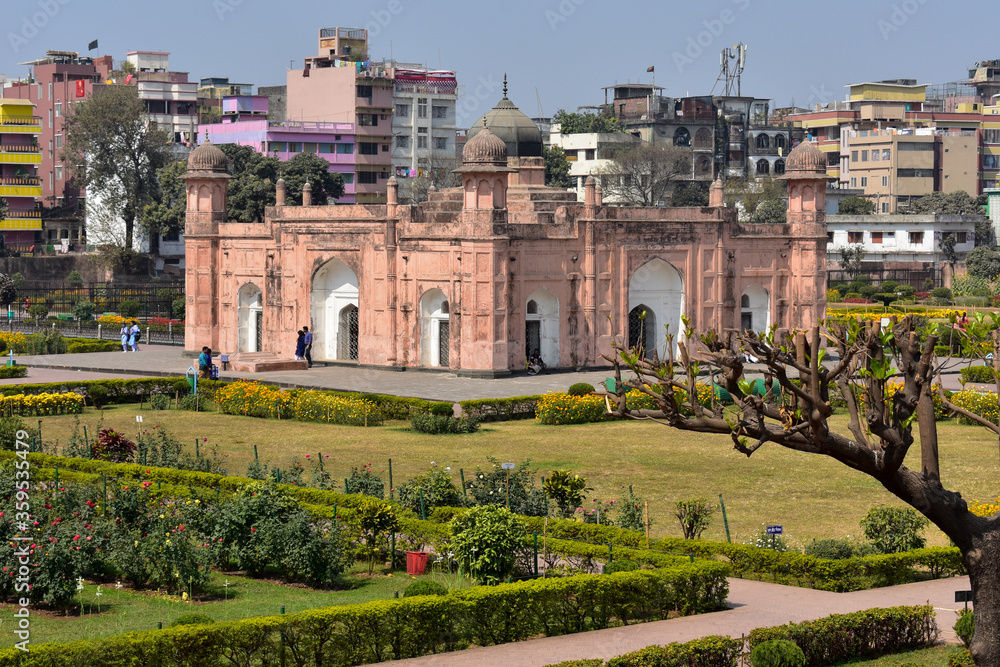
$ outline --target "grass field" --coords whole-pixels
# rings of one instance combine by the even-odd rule
[[[945,667],[948,663],[949,656],[962,649],[958,646],[948,646],[940,645],[932,648],[903,653],[895,654],[876,659],[840,664],[855,667],[900,667],[904,665],[918,667]]]
[[[400,594],[414,579],[398,571],[392,576],[355,576],[363,570],[367,575],[367,567],[358,565],[354,571],[355,575],[344,579],[352,588],[333,592],[283,584],[279,581],[262,581],[235,575],[211,573],[206,599],[184,600],[179,596],[169,596],[150,591],[137,592],[128,588],[116,589],[114,585],[101,587],[101,597],[96,596],[97,585],[87,583],[68,613],[32,611],[32,641],[39,643],[66,642],[89,638],[117,635],[132,631],[153,630],[162,622],[164,628],[180,616],[194,613],[207,615],[216,621],[231,621],[254,617],[278,615],[282,605],[288,614],[307,610],[393,598],[397,590]],[[420,579],[433,579],[451,588],[464,587],[471,584],[455,575],[432,573]],[[0,605],[0,613],[8,615],[14,611],[13,605]],[[80,615],[81,596],[85,614]]]
[[[584,476],[594,489],[588,497],[604,500],[620,497],[631,483],[636,493],[649,499],[654,536],[682,536],[671,509],[676,500],[724,495],[733,541],[746,538],[763,523],[782,524],[793,545],[816,538],[858,536],[860,519],[875,504],[901,504],[874,480],[829,458],[767,445],[749,459],[733,450],[730,438],[689,433],[649,423],[615,422],[569,426],[544,426],[532,421],[486,424],[478,434],[428,436],[411,431],[406,423],[397,422],[381,427],[366,428],[259,419],[209,413],[138,410],[136,406],[113,406],[100,413],[89,408],[80,420],[95,434],[99,423],[133,434],[136,430],[135,415],[142,414],[144,428],[159,424],[193,450],[195,438],[207,438],[207,445],[219,445],[230,473],[244,475],[256,444],[261,459],[286,468],[294,457],[329,455],[326,465],[336,479],[348,476],[351,467],[370,462],[387,483],[388,458],[392,458],[395,486],[429,468],[432,462],[451,468],[457,483],[459,467],[470,477],[476,466],[488,466],[487,456],[518,463],[530,457],[539,477],[562,467]],[[999,494],[997,437],[980,428],[939,421],[942,480],[948,488],[959,490],[966,499],[986,500]],[[74,416],[45,417],[42,424],[45,441],[67,441],[74,421]],[[704,539],[725,540],[722,516],[716,515]],[[933,526],[925,532],[930,545],[946,545],[948,540]],[[919,447],[914,444],[906,463],[919,468]],[[834,424],[844,429],[847,418],[836,415]]]

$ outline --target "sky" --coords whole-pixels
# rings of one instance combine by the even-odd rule
[[[0,31],[0,72],[10,77],[26,76],[29,68],[18,63],[42,57],[47,49],[86,52],[89,41],[99,39],[99,49],[92,53],[121,59],[130,50],[170,51],[170,69],[189,72],[191,80],[216,75],[259,86],[284,84],[288,67],[302,68],[302,58],[316,54],[320,27],[363,27],[369,30],[369,53],[373,59],[390,58],[456,71],[460,88],[459,126],[471,124],[501,97],[504,73],[509,77],[510,99],[530,116],[550,116],[558,110],[604,103],[603,87],[623,82],[654,82],[669,96],[710,94],[717,80],[721,50],[742,41],[749,46],[741,84],[744,95],[773,99],[775,106],[809,106],[845,99],[845,84],[888,78],[916,78],[921,84],[963,80],[969,67],[981,60],[1000,57],[991,2],[960,0],[843,0],[833,3],[780,0],[702,0],[694,3],[580,0],[508,0],[504,2],[397,0],[326,2],[315,0],[173,0],[166,2],[107,0],[24,0],[9,7]]]

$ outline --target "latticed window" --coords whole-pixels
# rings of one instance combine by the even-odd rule
[[[638,349],[642,357],[651,357],[655,348],[655,315],[652,310],[643,305],[638,305],[630,311],[628,319],[628,344],[631,350]]]

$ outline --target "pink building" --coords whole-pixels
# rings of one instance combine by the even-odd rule
[[[722,183],[713,183],[709,208],[607,208],[594,181],[588,179],[584,202],[577,203],[575,194],[544,186],[543,158],[508,159],[506,144],[489,130],[482,130],[464,147],[460,187],[433,192],[429,201],[415,206],[398,205],[398,183],[390,179],[385,205],[317,206],[285,206],[284,182],[278,182],[277,206],[269,209],[262,225],[226,221],[226,157],[209,143],[191,153],[188,173],[186,350],[196,352],[204,345],[231,355],[236,367],[260,370],[305,365],[291,360],[297,328],[310,323],[315,334],[313,359],[392,368],[435,367],[470,376],[499,377],[524,369],[526,356],[537,347],[548,367],[604,367],[614,339],[666,352],[668,331],[679,335],[682,315],[688,316],[696,330],[776,327],[783,331],[806,327],[825,316],[825,158],[812,144],[802,144],[788,156],[786,176],[790,200],[787,225],[745,225],[738,222],[736,209],[723,207]]]

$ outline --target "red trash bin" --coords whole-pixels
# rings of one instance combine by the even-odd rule
[[[421,551],[406,551],[407,561],[407,574],[415,576],[422,575],[425,573],[426,566],[429,553]]]

